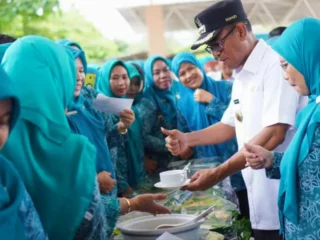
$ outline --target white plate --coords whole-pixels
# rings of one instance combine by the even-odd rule
[[[159,182],[154,185],[156,188],[169,189],[167,190],[178,189],[188,185],[190,183],[190,179],[187,179],[186,182],[180,185],[176,186],[169,186],[165,185],[160,182]]]

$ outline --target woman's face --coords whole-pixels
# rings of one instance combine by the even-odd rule
[[[10,129],[10,123],[12,111],[12,100],[10,99],[3,99],[5,100],[0,100],[0,149],[3,147],[7,140],[9,135]]]
[[[203,81],[203,74],[199,68],[192,64],[187,62],[180,64],[179,74],[179,78],[181,82],[185,87],[193,89],[196,89],[200,87]]]
[[[134,99],[141,90],[140,87],[140,81],[138,77],[136,77],[132,79],[130,85],[129,89],[127,93],[127,97],[130,98]]]
[[[111,74],[110,83],[111,89],[113,93],[116,97],[122,97],[126,95],[128,91],[130,84],[130,82],[127,71],[123,66],[119,65],[116,65],[112,70]]]
[[[158,60],[154,62],[152,72],[153,70],[153,79],[156,86],[158,88],[162,90],[166,90],[170,88],[172,84],[172,81],[171,72],[168,66],[165,62],[161,60]]]
[[[288,81],[291,86],[294,87],[297,92],[302,95],[306,95],[306,96],[310,94],[310,92],[306,84],[304,76],[290,64],[284,59],[285,58],[280,57],[280,62],[285,72],[284,74],[284,78]]]
[[[80,58],[77,58],[76,61],[76,69],[77,73],[76,78],[76,88],[74,93],[74,97],[78,97],[80,95],[82,87],[84,83],[85,79],[84,67]]]

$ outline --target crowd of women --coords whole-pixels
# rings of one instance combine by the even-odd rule
[[[161,128],[176,129],[186,132],[204,128],[220,120],[230,100],[232,83],[225,81],[215,81],[207,76],[204,68],[192,53],[180,53],[171,61],[160,56],[153,56],[146,60],[142,68],[136,63],[117,60],[109,60],[98,69],[88,67],[85,53],[79,44],[68,40],[53,41],[37,36],[27,36],[16,40],[3,34],[1,48],[2,55],[1,78],[1,117],[2,121],[1,138],[1,185],[1,206],[10,205],[0,212],[1,219],[6,218],[6,228],[1,227],[0,235],[8,239],[38,239],[107,239],[111,235],[120,214],[125,214],[131,211],[144,211],[154,214],[170,212],[155,201],[167,198],[165,194],[144,194],[128,199],[147,179],[157,178],[159,173],[167,169],[172,162],[194,158],[212,158],[212,161],[223,161],[237,151],[237,143],[233,140],[225,144],[189,149],[178,156],[174,156],[167,150]],[[93,101],[99,93],[109,97],[134,99],[132,109],[125,109],[119,116],[100,112],[94,108]],[[95,72],[97,80],[94,87],[84,86],[85,76],[88,71]],[[236,192],[246,189],[239,173],[232,182]]]
[[[175,161],[208,158],[222,163],[238,151],[235,139],[222,144],[188,148],[178,156],[174,156],[168,151],[162,129],[178,129],[185,133],[206,128],[220,121],[230,101],[232,88],[230,79],[216,81],[208,76],[203,66],[193,53],[179,53],[171,61],[161,56],[151,56],[142,65],[133,61],[109,60],[100,67],[88,66],[84,49],[77,43],[67,40],[54,41],[38,36],[25,36],[18,40],[2,35],[0,49],[2,61],[0,69],[0,151],[0,237],[6,239],[109,239],[120,215],[133,211],[148,212],[154,214],[169,213],[168,209],[156,202],[167,197],[163,194],[144,194],[129,198],[146,180],[155,177]],[[317,156],[311,157],[311,153],[318,149],[318,106],[315,97],[320,94],[318,81],[319,67],[317,44],[318,38],[313,32],[320,24],[318,20],[305,20],[311,23],[299,22],[288,29],[275,49],[286,59],[286,69],[295,67],[305,77],[298,79],[306,90],[302,94],[311,95],[310,102],[297,121],[301,124],[292,145],[297,146],[284,154],[281,177],[285,179],[282,188],[286,195],[282,199],[283,215],[289,219],[284,227],[293,229],[299,212],[296,201],[302,201],[303,206],[317,203],[318,175],[306,185],[303,180],[298,187],[295,172],[299,172],[299,179],[310,178],[317,167],[313,170],[305,164],[316,164]],[[125,109],[119,116],[95,110],[93,103],[99,93],[114,98],[134,98],[132,109]],[[282,156],[264,151],[256,146],[246,146],[248,163],[254,168],[270,167],[274,158],[274,168],[278,169]],[[240,172],[231,177],[231,183],[239,198],[242,214],[248,215],[245,185]],[[311,224],[317,225],[320,214],[313,215],[319,208],[315,205],[305,221],[294,230],[301,234]],[[94,87],[83,86],[87,72],[96,74],[96,82]],[[279,171],[272,174],[280,177]],[[300,214],[309,214],[301,209]],[[308,161],[302,162],[307,157]]]

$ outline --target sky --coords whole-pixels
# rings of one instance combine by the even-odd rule
[[[185,0],[60,0],[60,3],[63,10],[68,10],[72,6],[78,10],[88,21],[92,22],[97,29],[106,37],[112,40],[114,39],[127,40],[130,35],[130,43],[138,42],[144,39],[146,35],[136,34],[134,31],[125,19],[121,15],[116,8],[123,7],[127,7],[148,5],[154,3],[168,4],[175,2],[185,2]],[[165,36],[170,36],[183,45],[191,44],[194,41],[192,36],[190,40],[190,32],[179,32],[179,34],[173,33],[169,33]],[[199,0],[187,0],[190,2]],[[187,38],[190,42],[186,41]]]
[[[123,7],[128,7],[154,4],[159,3],[164,4],[181,2],[185,2],[187,0],[60,0],[60,3],[63,10],[68,10],[72,6],[78,10],[88,21],[92,22],[95,27],[107,38],[112,40],[116,39],[128,41],[128,36],[130,36],[130,42],[132,43],[137,42],[142,40],[146,36],[136,34],[128,23],[121,15],[116,8]],[[171,35],[174,39],[182,44],[192,44],[191,43],[185,41],[193,41],[195,37],[191,36],[189,32],[184,33],[180,32],[177,34],[172,32]],[[197,0],[188,0],[188,2],[199,1]],[[260,26],[254,26],[254,28],[259,27]]]
[[[134,1],[116,0],[60,0],[60,3],[63,10],[68,10],[73,5],[88,21],[92,22],[99,31],[106,37],[110,39],[126,39],[128,35],[134,36],[134,40],[138,40],[139,36],[136,35],[131,27],[115,8],[120,6],[133,5],[129,3]],[[139,2],[139,0],[134,0],[135,3]],[[140,0],[140,2],[146,2],[145,0],[143,1]]]

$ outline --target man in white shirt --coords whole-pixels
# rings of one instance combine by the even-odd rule
[[[273,240],[282,239],[279,235],[279,224],[277,200],[279,181],[266,178],[265,170],[257,171],[245,167],[246,161],[241,150],[246,142],[262,146],[267,149],[272,150],[284,151],[291,140],[294,131],[288,131],[289,127],[294,126],[298,101],[298,93],[283,79],[283,71],[280,65],[279,56],[262,40],[258,41],[252,32],[251,25],[246,16],[240,0],[224,0],[216,3],[196,16],[195,23],[199,29],[200,37],[192,47],[193,50],[203,44],[207,44],[206,50],[211,53],[230,68],[235,69],[235,77],[232,94],[232,99],[229,106],[220,122],[203,130],[184,134],[176,130],[162,130],[168,136],[166,140],[168,149],[176,156],[188,147],[222,143],[236,136],[240,150],[227,161],[215,169],[210,169],[197,172],[192,178],[190,183],[185,189],[194,191],[199,190],[204,190],[216,184],[223,179],[241,169],[247,187],[250,211],[250,219],[254,234],[255,240]]]

